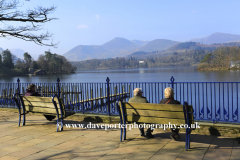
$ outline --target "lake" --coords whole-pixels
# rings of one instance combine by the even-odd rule
[[[109,77],[111,82],[169,82],[172,75],[175,79],[175,82],[239,82],[240,72],[239,70],[229,71],[230,70],[224,71],[200,71],[196,70],[196,67],[188,66],[180,66],[182,67],[170,66],[172,67],[150,68],[131,69],[105,70],[98,70],[78,71],[74,74],[62,74],[58,75],[56,74],[52,75],[38,76],[29,76],[7,77],[1,77],[0,83],[8,83],[17,82],[17,78],[19,78],[21,82],[30,82],[39,83],[56,82],[57,78],[60,78],[61,82],[68,83],[91,82],[105,82],[107,77]]]

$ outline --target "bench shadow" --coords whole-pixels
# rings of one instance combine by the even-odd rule
[[[190,148],[194,150],[199,150],[207,147],[194,147],[196,143],[203,144],[207,144],[211,145],[214,149],[225,148],[232,148],[233,146],[234,141],[238,141],[239,146],[240,148],[239,140],[240,142],[240,139],[238,138],[231,138],[218,136],[210,135],[192,134],[191,133],[190,142]],[[155,137],[159,137],[165,139],[171,139],[170,136],[171,132],[167,132],[165,133],[158,133],[154,134]],[[177,142],[183,142],[185,143],[186,136],[185,133],[180,133],[181,138],[178,140],[175,141]]]

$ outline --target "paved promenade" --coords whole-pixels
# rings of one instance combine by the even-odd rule
[[[129,159],[172,160],[181,160],[188,159],[195,160],[202,159],[206,160],[221,159],[226,160],[230,159],[235,160],[240,159],[240,145],[236,139],[204,135],[194,134],[191,135],[191,148],[189,151],[185,151],[185,133],[180,134],[182,138],[178,141],[171,140],[169,136],[171,132],[164,131],[159,129],[154,131],[155,138],[149,139],[140,136],[138,128],[127,132],[127,139],[123,142],[119,142],[120,134],[120,129],[91,129],[69,128],[64,127],[64,131],[60,132],[55,132],[56,128],[56,121],[50,122],[46,120],[43,116],[27,116],[26,126],[17,127],[18,121],[17,115],[18,114],[6,111],[0,111],[0,160],[17,159],[31,160],[36,159],[70,159],[74,160],[95,159],[103,160],[122,159]],[[71,124],[88,124],[88,122],[67,120],[64,122]],[[5,116],[8,114],[12,114],[9,116]]]

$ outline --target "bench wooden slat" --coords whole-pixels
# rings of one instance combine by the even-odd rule
[[[25,108],[27,112],[42,113],[46,113],[57,114],[56,111],[56,109],[52,108],[46,108],[39,106],[32,106],[26,105]],[[59,112],[60,114],[60,110],[59,108]]]
[[[183,112],[183,107],[182,105],[170,104],[162,104],[146,103],[129,103],[125,102],[126,108],[142,109],[145,110],[154,110],[169,111],[176,111]],[[192,107],[190,104],[188,107],[190,112],[192,111]]]
[[[128,115],[127,117],[127,121],[130,122],[146,123],[157,124],[167,124],[171,123],[172,124],[176,124],[178,125],[185,124],[185,119],[177,119],[163,118],[151,117],[135,116]]]
[[[148,117],[152,117],[167,118],[180,119],[184,119],[184,115],[182,111],[181,112],[165,111],[160,111],[146,110],[130,109],[126,109],[126,113],[125,114],[129,115],[136,114],[134,115],[139,115]]]
[[[22,96],[23,100],[25,99],[31,101],[37,101],[46,102],[50,102],[48,103],[52,102],[52,97],[47,97],[33,96]],[[54,100],[56,101],[57,99],[55,96]]]

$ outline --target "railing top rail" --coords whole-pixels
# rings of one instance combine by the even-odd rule
[[[148,84],[155,83],[167,83],[171,84],[171,82],[109,82],[109,84],[125,84],[140,83],[144,83]],[[62,85],[67,84],[106,84],[106,82],[77,82],[73,83],[71,82],[61,82],[58,84],[64,84]],[[174,82],[174,84],[190,83],[194,84],[197,83],[240,83],[240,82]],[[37,84],[54,84],[54,85],[57,83],[47,82],[20,82],[20,84],[28,84],[32,83]],[[0,83],[0,85],[5,84],[17,84],[19,83],[15,83],[9,82],[11,83]]]

